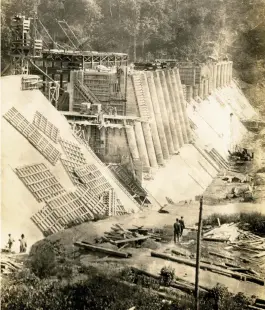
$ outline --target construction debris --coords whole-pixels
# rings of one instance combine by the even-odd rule
[[[254,153],[249,151],[248,149],[244,148],[241,149],[243,150],[238,149],[233,152],[228,151],[230,156],[230,159],[233,160],[237,161],[238,160],[247,161],[251,161],[254,157]]]
[[[150,229],[143,228],[143,226],[138,227],[129,229],[125,229],[119,224],[114,224],[111,228],[111,232],[105,232],[103,237],[102,237],[95,239],[96,243],[101,243],[108,242],[116,245],[120,247],[121,246],[125,247],[130,244],[132,247],[132,245],[137,246],[141,245],[144,241],[150,238],[155,240],[156,241],[160,241],[161,239],[159,234],[154,232]],[[152,249],[153,247],[155,245],[152,245]]]
[[[7,275],[8,274],[19,271],[23,267],[23,263],[19,263],[14,261],[10,256],[2,256],[1,259],[1,274]]]
[[[212,265],[201,263],[200,268],[201,269],[210,271],[214,273],[220,274],[225,276],[234,278],[240,280],[252,282],[263,286],[265,283],[264,279],[263,279],[249,275],[243,274],[239,272],[234,272],[226,268],[216,267]],[[151,256],[160,258],[176,262],[178,263],[187,265],[192,267],[196,267],[196,263],[197,262],[186,259],[178,257],[168,255],[161,253],[151,251]]]
[[[75,242],[74,245],[90,251],[99,252],[104,253],[109,255],[118,257],[123,258],[128,258],[132,256],[131,253],[126,253],[109,249],[104,247],[101,247],[89,244],[83,241],[81,242]]]

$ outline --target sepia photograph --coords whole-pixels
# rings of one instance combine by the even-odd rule
[[[1,0],[1,122],[1,238],[0,309],[5,310],[265,310],[265,0]]]

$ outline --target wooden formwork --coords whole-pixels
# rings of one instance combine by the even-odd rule
[[[39,202],[44,201],[53,197],[54,196],[65,193],[65,190],[55,177],[46,166],[45,164],[41,163],[39,164],[29,165],[22,167],[16,168],[16,173],[25,185],[30,191],[37,200]]]
[[[47,118],[43,116],[40,112],[36,111],[35,116],[34,114],[33,124],[39,129],[48,137],[53,141],[53,142],[58,143],[58,138],[59,140],[60,133],[59,129],[50,122],[49,122]]]
[[[76,144],[72,142],[66,140],[60,139],[59,141],[68,159],[76,163],[78,163],[81,165],[86,163],[86,160],[83,153],[82,153],[81,149],[78,144]]]
[[[5,119],[25,137],[49,162],[55,165],[59,158],[60,158],[61,154],[41,133],[37,128],[33,125],[20,113],[13,107],[4,115]]]
[[[94,94],[98,99],[101,103],[103,101],[108,102],[110,101],[111,87],[111,75],[108,73],[93,73],[85,72],[84,75],[83,84],[89,88]]]
[[[76,163],[76,162],[61,158],[61,161],[63,166],[70,178],[73,183],[73,184],[78,185],[83,185],[83,184],[80,179],[76,174],[74,169],[80,166],[80,163]]]

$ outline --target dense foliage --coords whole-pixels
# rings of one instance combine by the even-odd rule
[[[221,223],[221,224],[230,223],[239,223],[242,227],[246,228],[254,233],[263,234],[264,236],[265,232],[265,215],[262,214],[258,212],[254,212],[248,213],[240,212],[242,213],[226,214],[215,213],[203,220],[203,224],[206,225],[217,225],[217,219],[218,217]]]
[[[249,69],[257,60],[265,58],[265,0],[189,0],[59,0],[25,0],[21,1],[9,0],[3,0],[1,13],[2,29],[2,49],[3,57],[7,56],[10,38],[10,18],[18,12],[32,17],[35,11],[56,42],[65,43],[66,39],[56,22],[56,19],[65,19],[75,32],[79,40],[79,48],[105,51],[128,52],[133,60],[149,60],[159,57],[172,57],[180,59],[198,59],[202,61],[209,55],[221,56],[230,55],[240,70]]]
[[[191,296],[180,296],[170,303],[165,301],[158,296],[154,290],[144,289],[140,286],[134,286],[122,281],[122,278],[103,275],[97,270],[92,268],[81,270],[87,273],[86,279],[75,281],[63,282],[53,278],[40,279],[28,270],[25,270],[14,278],[9,285],[3,285],[1,295],[1,309],[8,310],[17,310],[21,309],[30,310],[40,309],[67,310],[76,309],[107,310],[113,310],[128,309],[134,306],[140,310],[194,310],[194,298]],[[205,295],[201,297],[200,308],[206,310],[245,310],[250,301],[242,294],[233,295],[223,286],[218,285]],[[147,287],[147,282],[145,282],[145,287]]]

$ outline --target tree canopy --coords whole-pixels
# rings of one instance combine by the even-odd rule
[[[226,55],[230,56],[241,69],[245,62],[249,63],[261,59],[265,59],[265,0],[131,0],[14,0],[2,0],[1,20],[2,24],[2,58],[6,58],[8,54],[10,38],[10,20],[14,14],[20,13],[32,17],[36,11],[38,16],[56,42],[62,42],[66,40],[56,21],[65,19],[80,40],[80,45],[83,49],[103,51],[128,52],[132,61],[138,60],[150,60],[157,58],[197,59],[202,62],[207,56],[212,55],[219,57]]]

